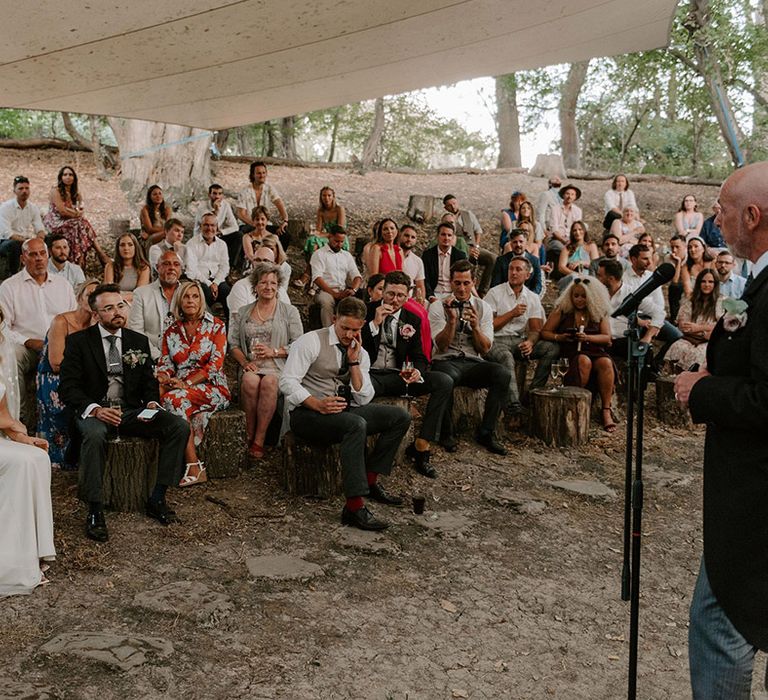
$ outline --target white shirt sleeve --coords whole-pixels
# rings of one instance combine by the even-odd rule
[[[289,410],[301,405],[311,394],[302,386],[301,382],[311,365],[318,357],[320,350],[320,341],[317,333],[310,332],[305,334],[291,344],[286,362],[279,380],[280,391],[285,397]]]
[[[428,316],[430,325],[432,338],[435,339],[440,332],[442,332],[446,325],[446,318],[442,300],[438,299],[430,304],[428,312]]]
[[[9,240],[13,232],[11,226],[14,200],[3,203],[0,207],[0,240]]]

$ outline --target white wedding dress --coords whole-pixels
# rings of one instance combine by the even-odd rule
[[[47,452],[34,446],[13,442],[0,431],[0,597],[29,593],[41,583],[40,560],[54,560],[53,523],[50,488],[51,466]],[[10,342],[0,336],[0,402],[5,397],[10,415],[19,419],[19,394],[15,356]]]

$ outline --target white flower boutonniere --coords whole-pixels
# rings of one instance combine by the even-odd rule
[[[746,302],[740,299],[726,298],[723,302],[723,308],[725,312],[723,316],[723,326],[726,331],[730,333],[734,333],[745,325],[748,319],[747,310],[748,306]]]
[[[144,365],[149,355],[139,350],[129,349],[122,356],[122,361],[130,368],[134,368],[140,365]]]
[[[414,336],[416,332],[415,328],[410,324],[402,324],[399,329],[399,333],[403,338],[407,340]]]

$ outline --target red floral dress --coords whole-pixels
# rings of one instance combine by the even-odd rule
[[[164,394],[162,401],[166,410],[184,417],[190,422],[195,445],[201,444],[205,429],[212,414],[229,406],[230,394],[223,368],[226,350],[226,332],[224,324],[206,311],[196,335],[188,339],[181,320],[175,322],[163,333],[162,352],[157,364],[157,372],[165,372],[182,380],[201,371],[205,372],[206,380],[191,387],[170,390]]]

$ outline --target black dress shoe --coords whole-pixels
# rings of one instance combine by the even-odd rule
[[[86,536],[91,539],[98,542],[104,542],[108,541],[109,537],[104,515],[102,511],[94,513],[89,513],[86,522]]]
[[[458,442],[455,437],[449,437],[439,443],[447,452],[452,453],[456,452],[458,449]]]
[[[165,502],[155,502],[151,500],[148,500],[146,506],[146,515],[157,520],[163,525],[168,525],[177,520],[176,516],[174,511],[170,510]]]
[[[476,442],[484,447],[489,451],[495,454],[502,455],[507,455],[508,453],[507,449],[497,441],[493,433],[478,433],[476,436]]]
[[[342,511],[341,520],[342,524],[356,527],[363,530],[372,531],[380,531],[386,529],[389,525],[387,522],[377,519],[365,506],[358,510],[353,512],[349,510],[345,506]]]
[[[419,473],[429,478],[433,479],[437,479],[437,472],[433,466],[430,463],[431,451],[418,451],[415,446],[414,442],[405,449],[405,454],[415,462],[414,467]]]
[[[403,499],[399,497],[390,494],[378,483],[374,483],[369,488],[369,498],[383,504],[394,506],[401,506],[403,503]]]

